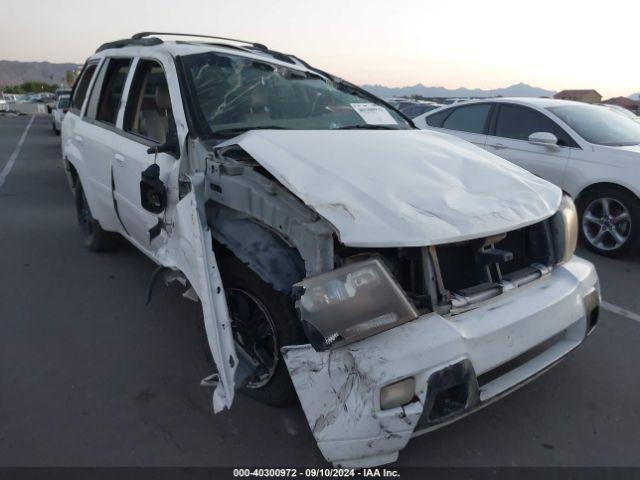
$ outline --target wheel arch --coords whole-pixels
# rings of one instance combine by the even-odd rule
[[[610,182],[598,182],[589,185],[585,187],[577,194],[575,198],[575,202],[577,205],[581,205],[585,198],[591,193],[602,189],[611,188],[619,190],[631,195],[640,201],[640,197],[634,191],[627,187],[618,183]]]
[[[262,280],[271,285],[276,290],[290,296],[292,292],[292,285],[305,278],[305,265],[302,255],[295,247],[290,245],[280,234],[267,226],[255,221],[247,216],[228,208],[219,206],[213,214],[210,209],[207,216],[213,239],[217,245],[216,255],[233,255],[255,272]]]

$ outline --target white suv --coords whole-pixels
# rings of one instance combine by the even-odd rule
[[[527,98],[504,98],[469,102],[463,105],[428,113],[413,120],[417,126],[453,134],[512,162],[557,185],[574,198],[579,211],[582,237],[587,247],[602,255],[619,256],[637,251],[640,247],[640,135],[640,124],[600,106],[562,100]]]
[[[552,366],[581,343],[596,324],[600,297],[596,272],[590,263],[574,256],[578,225],[572,201],[553,185],[464,141],[417,129],[396,110],[361,89],[301,61],[258,44],[211,37],[193,41],[166,42],[147,33],[103,46],[88,60],[72,94],[71,108],[62,125],[63,156],[85,244],[95,252],[115,247],[122,236],[160,265],[156,273],[185,284],[185,297],[201,302],[208,350],[216,369],[202,384],[213,386],[213,411],[231,407],[236,387],[264,402],[280,406],[299,398],[322,454],[337,466],[366,466],[392,462],[411,437],[445,425],[497,399]]]

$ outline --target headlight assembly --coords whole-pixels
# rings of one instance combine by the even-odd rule
[[[552,217],[551,222],[553,233],[554,248],[556,253],[556,259],[557,263],[563,263],[569,260],[573,255],[577,246],[578,230],[578,215],[573,200],[568,196],[564,194],[558,212]]]
[[[351,343],[391,328],[417,317],[418,313],[405,295],[403,291],[381,261],[375,258],[353,264],[303,280],[295,286],[304,288],[304,293],[297,304],[305,332],[314,349],[321,351],[341,345]]]

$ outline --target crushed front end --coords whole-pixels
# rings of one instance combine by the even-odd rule
[[[298,307],[310,344],[283,348],[284,357],[310,426],[324,456],[335,465],[354,467],[372,466],[392,462],[411,437],[445,425],[479,409],[547,370],[580,344],[596,324],[600,297],[597,276],[591,263],[574,256],[575,239],[569,225],[575,212],[568,200],[564,200],[558,213],[542,222],[499,235],[452,244],[418,248],[388,249],[337,248],[338,269],[299,282],[302,292]]]

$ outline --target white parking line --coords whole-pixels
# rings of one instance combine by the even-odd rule
[[[627,318],[635,321],[640,322],[640,315],[636,313],[630,311],[616,305],[611,304],[604,301],[600,303],[602,308],[616,314],[623,316]]]
[[[35,116],[36,115],[32,115],[30,120],[18,142],[7,163],[0,173],[0,186],[1,188],[5,180],[12,168],[20,152],[26,138],[28,132],[34,120]]]

